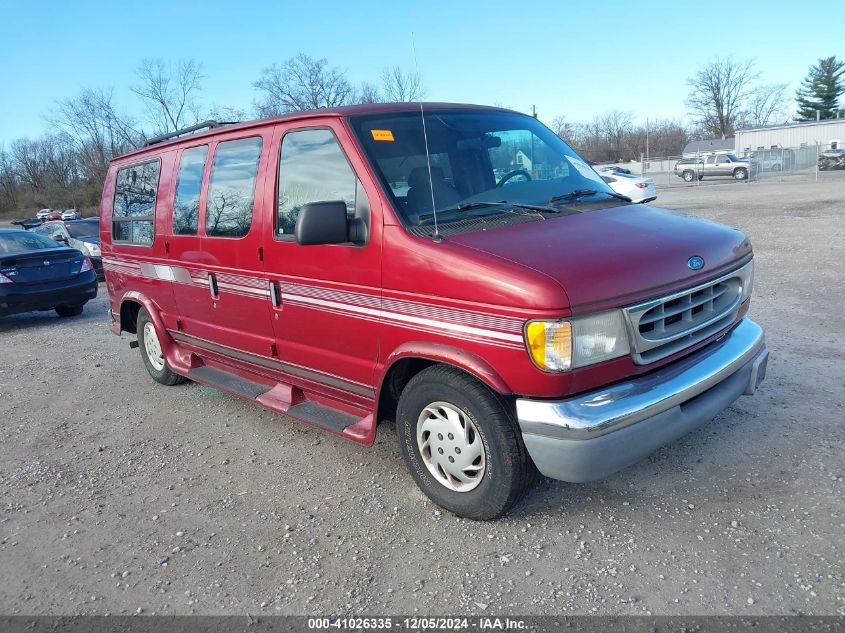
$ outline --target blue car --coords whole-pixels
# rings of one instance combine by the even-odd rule
[[[0,229],[0,316],[29,311],[55,310],[62,318],[81,314],[85,303],[96,297],[98,284],[92,262],[89,257],[76,249],[60,245],[45,235],[17,229]]]

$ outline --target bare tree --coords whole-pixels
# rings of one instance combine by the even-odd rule
[[[613,110],[605,114],[597,117],[596,121],[607,138],[611,151],[616,154],[610,160],[623,160],[626,153],[628,153],[628,148],[626,144],[627,138],[630,134],[633,128],[633,117],[631,113],[617,110]]]
[[[564,116],[557,116],[553,119],[550,127],[555,133],[559,137],[571,145],[577,145],[577,126],[567,121]]]
[[[260,116],[275,116],[283,113],[345,105],[355,101],[355,91],[342,70],[329,67],[326,59],[314,59],[300,52],[298,55],[287,60],[280,65],[276,64],[263,69],[260,77],[253,85],[261,94],[255,106]]]
[[[154,127],[153,134],[175,131],[199,122],[200,116],[200,107],[198,101],[198,95],[202,89],[203,76],[201,64],[193,59],[183,60],[169,67],[162,59],[144,59],[137,71],[139,84],[130,89],[143,100],[150,122]]]
[[[220,122],[234,122],[243,121],[249,118],[248,113],[244,110],[239,108],[227,106],[215,105],[208,110],[207,117],[210,119]]]
[[[46,118],[48,122],[71,137],[76,145],[80,167],[86,177],[101,183],[104,179],[111,159],[141,144],[144,135],[136,128],[133,120],[127,116],[120,114],[113,102],[113,96],[110,90],[83,89],[76,97],[57,102],[55,109]]]
[[[635,126],[628,135],[626,143],[629,151],[628,158],[638,159],[642,155],[646,157],[653,156],[670,156],[679,155],[689,140],[690,135],[686,127],[676,120],[658,120],[648,120],[645,125]]]
[[[361,85],[356,101],[362,104],[370,104],[383,102],[384,99],[378,87],[373,84],[364,81]]]
[[[0,146],[0,209],[4,210],[16,208],[18,202],[19,190],[19,183],[16,175],[14,165],[10,153],[5,150],[5,147]]]
[[[783,107],[786,100],[786,96],[787,84],[768,84],[754,88],[753,95],[749,98],[748,113],[749,122],[756,126],[764,126],[769,124],[778,115],[783,113]]]
[[[408,102],[419,101],[425,97],[426,92],[422,82],[421,76],[416,72],[404,71],[399,65],[384,68],[381,75],[382,88],[386,101],[393,102]]]
[[[77,155],[72,138],[68,134],[62,133],[43,137],[42,142],[45,146],[47,174],[53,184],[64,190],[68,190],[78,180],[79,174]]]
[[[36,192],[41,192],[47,183],[49,164],[49,153],[50,149],[49,142],[45,139],[30,140],[24,137],[14,140],[11,146],[11,154],[19,179]]]
[[[736,61],[729,57],[713,60],[696,72],[687,82],[690,89],[686,103],[697,122],[706,133],[721,138],[732,136],[742,116],[744,103],[751,90],[751,84],[760,76],[754,69],[753,60]]]

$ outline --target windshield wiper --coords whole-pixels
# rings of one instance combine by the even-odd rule
[[[549,199],[549,204],[553,204],[566,201],[573,201],[581,198],[599,194],[603,194],[609,196],[628,202],[632,202],[631,198],[615,192],[601,191],[594,189],[577,189],[566,194],[557,195]]]
[[[452,207],[445,208],[437,211],[437,215],[444,215],[465,212],[478,209],[496,207],[505,207],[553,213],[559,213],[559,209],[550,206],[511,202],[503,200],[501,201],[485,201],[465,202]],[[426,221],[434,218],[434,213],[424,214],[419,216],[419,221]]]

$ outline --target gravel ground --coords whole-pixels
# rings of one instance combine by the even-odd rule
[[[382,427],[372,450],[334,438],[203,386],[161,387],[148,378],[136,351],[108,331],[105,292],[78,318],[62,321],[49,312],[0,319],[0,496],[0,612],[7,614],[272,614],[499,613],[524,614],[845,614],[843,559],[843,434],[845,366],[841,345],[845,332],[845,184],[837,181],[816,184],[742,183],[660,192],[659,204],[736,226],[751,236],[758,258],[752,316],[766,328],[771,357],[768,378],[754,397],[744,397],[712,423],[607,480],[582,486],[545,480],[505,520],[478,524],[441,512],[418,491],[400,460],[393,428]]]

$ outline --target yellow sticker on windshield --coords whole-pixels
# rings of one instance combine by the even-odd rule
[[[393,134],[391,130],[380,130],[372,129],[371,132],[372,136],[375,141],[386,141],[393,142],[394,138]]]

